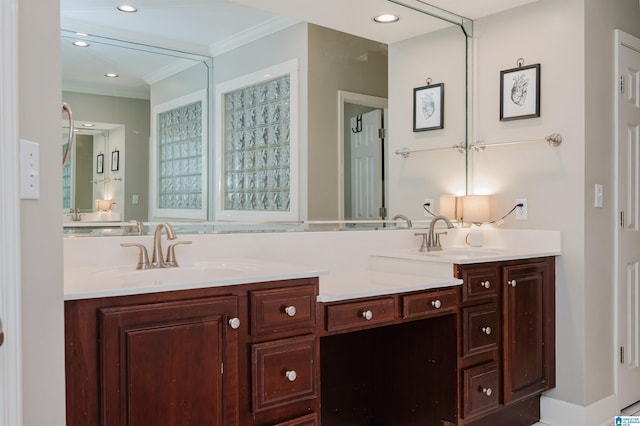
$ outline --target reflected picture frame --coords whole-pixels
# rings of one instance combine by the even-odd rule
[[[99,154],[97,155],[96,164],[96,173],[98,174],[102,174],[104,171],[104,156],[103,154]]]
[[[522,66],[506,70],[500,71],[500,121],[507,121],[540,117],[540,90],[541,64],[532,64],[534,65]]]
[[[118,171],[119,169],[119,150],[114,150],[111,154],[111,171]]]
[[[413,131],[416,132],[440,129],[444,129],[444,83],[440,83],[414,88],[413,93]]]

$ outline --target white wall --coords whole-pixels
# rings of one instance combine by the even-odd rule
[[[449,194],[463,195],[465,191],[465,155],[448,148],[465,142],[465,130],[465,36],[458,27],[454,26],[440,31],[389,45],[389,139],[388,178],[390,217],[400,212],[412,218],[425,217],[422,205],[424,198],[433,198],[437,201],[440,195]],[[419,132],[413,132],[413,89],[426,85],[427,78],[432,78],[432,84],[444,83],[445,104],[444,115],[444,129]],[[434,147],[447,147],[443,150],[415,153],[407,158],[394,154],[396,150],[404,148],[417,149],[426,149]]]
[[[63,271],[61,214],[51,214],[62,210],[62,176],[60,143],[61,101],[60,47],[59,40],[59,1],[18,0],[18,29],[18,65],[19,137],[40,143],[40,200],[23,200],[20,207],[21,225],[20,230],[21,246],[22,328],[23,396],[24,400],[23,421],[24,426],[63,426],[65,422],[63,301]]]

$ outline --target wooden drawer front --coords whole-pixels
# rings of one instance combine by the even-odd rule
[[[500,330],[499,325],[499,318],[496,304],[489,304],[463,309],[463,356],[473,355],[484,351],[497,349]]]
[[[462,298],[463,302],[466,302],[480,299],[497,297],[499,287],[500,287],[498,270],[496,266],[487,266],[489,267],[484,267],[464,269],[462,272],[463,285]]]
[[[318,426],[319,424],[318,415],[314,413],[288,421],[280,423],[273,426]]]
[[[463,400],[463,409],[464,417],[470,417],[498,407],[500,399],[499,390],[499,376],[496,362],[480,365],[480,366],[463,370],[464,393]]]
[[[251,329],[253,335],[269,334],[276,332],[296,330],[315,327],[316,321],[315,307],[316,303],[316,288],[312,285],[300,286],[257,291],[251,292]]]
[[[393,297],[373,300],[347,303],[327,307],[327,331],[334,331],[365,327],[369,325],[387,322],[394,320],[394,309],[395,305]]]
[[[290,403],[317,397],[316,368],[317,339],[314,335],[305,336],[257,344],[252,345],[252,361],[253,411],[257,413],[272,408]]]
[[[407,319],[421,317],[435,316],[457,311],[457,293],[455,289],[450,290],[438,291],[403,296],[403,318]]]

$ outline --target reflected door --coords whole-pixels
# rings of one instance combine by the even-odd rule
[[[350,119],[351,130],[350,147],[351,185],[351,213],[352,219],[360,220],[373,219],[380,219],[383,202],[383,140],[380,136],[382,125],[382,110],[374,110]]]

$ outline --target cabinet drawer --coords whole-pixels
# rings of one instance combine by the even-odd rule
[[[402,313],[404,319],[434,316],[457,311],[457,293],[454,288],[449,290],[428,292],[424,293],[408,295],[402,297],[402,304],[403,308]]]
[[[499,390],[499,375],[496,361],[490,363],[463,370],[463,390],[464,394],[463,401],[463,409],[464,417],[470,417],[493,409],[498,407],[500,399]]]
[[[257,413],[272,408],[287,404],[317,397],[317,374],[316,369],[317,339],[314,335],[305,336],[262,343],[252,345],[252,385],[253,411]]]
[[[463,279],[462,301],[466,302],[488,298],[493,298],[497,297],[499,286],[499,276],[497,266],[487,266],[485,267],[479,267],[463,269],[460,278]]]
[[[316,319],[315,309],[316,303],[316,287],[312,285],[303,285],[303,286],[280,288],[268,290],[253,291],[250,296],[251,300],[251,330],[253,335],[258,335],[312,328],[316,325]]]
[[[327,331],[334,331],[351,329],[365,327],[371,324],[375,324],[393,321],[395,315],[394,310],[395,304],[393,298],[384,298],[358,302],[353,302],[336,305],[327,306],[327,323],[326,325]]]
[[[464,357],[489,350],[497,349],[499,336],[500,333],[498,312],[496,304],[487,304],[463,309],[463,355]]]
[[[318,426],[319,424],[318,415],[314,413],[308,415],[274,425],[275,426]]]

